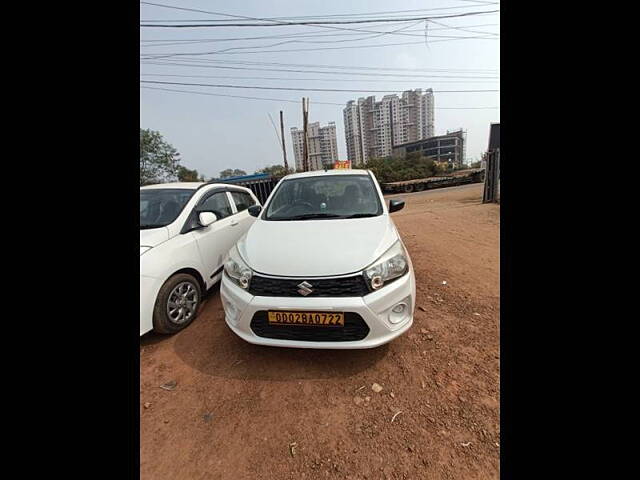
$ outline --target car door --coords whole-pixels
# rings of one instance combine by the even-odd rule
[[[206,280],[209,285],[222,271],[225,256],[238,238],[239,225],[226,191],[216,191],[212,193],[207,193],[199,203],[197,209],[211,211],[216,214],[217,220],[208,226],[193,231],[204,268],[207,276]]]
[[[246,232],[256,219],[255,217],[251,216],[247,210],[250,206],[254,205],[258,202],[248,193],[243,191],[231,191],[230,194],[234,203],[237,213],[234,215],[238,218],[239,228],[238,239]]]

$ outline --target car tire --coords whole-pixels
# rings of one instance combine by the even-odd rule
[[[169,278],[160,289],[154,306],[153,317],[153,321],[154,331],[164,334],[173,334],[183,329],[191,323],[197,315],[202,299],[202,290],[198,280],[194,276],[182,273],[183,274],[177,274]]]

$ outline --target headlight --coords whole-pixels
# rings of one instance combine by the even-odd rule
[[[147,246],[140,246],[140,256],[141,256],[146,252],[152,248],[153,247]]]
[[[390,248],[373,264],[364,271],[365,277],[369,283],[370,287],[374,290],[381,288],[384,284],[405,274],[408,270],[408,262],[406,253],[403,246],[400,241],[398,241]]]
[[[236,245],[229,252],[227,259],[224,266],[224,270],[231,280],[243,289],[248,289],[251,280],[252,274],[251,270],[242,259],[239,254]]]

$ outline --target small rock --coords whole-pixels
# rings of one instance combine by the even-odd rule
[[[149,402],[145,402],[144,404],[144,408],[147,409],[151,406],[151,403]]]
[[[463,403],[466,401],[466,398],[462,396],[460,396],[459,395],[458,400]]]
[[[356,405],[360,405],[362,404],[364,400],[361,397],[357,396],[355,397],[354,398],[354,402]]]
[[[447,281],[442,281],[442,285],[447,285]]]
[[[420,309],[418,310],[422,310],[420,311],[426,312],[426,309],[421,306],[417,307]]]
[[[383,387],[376,383],[374,383],[371,388],[374,392],[378,393],[383,390]]]
[[[164,420],[164,423],[167,424],[169,423],[169,420]]]
[[[421,328],[421,331],[419,331],[423,334],[428,334],[428,330],[424,329],[426,328]]]
[[[497,442],[495,442],[495,446],[498,447],[499,447],[499,443]]]
[[[160,388],[170,391],[174,390],[176,388],[177,384],[178,383],[174,380],[172,380],[160,386]]]
[[[466,447],[470,446],[471,444],[471,442],[467,442],[465,443],[461,443],[461,446]]]
[[[473,315],[476,316],[480,316],[480,314],[476,312],[474,312]]]
[[[426,389],[426,384],[424,380],[423,381],[422,379],[421,384],[422,389]]]
[[[365,402],[369,402],[371,399],[371,397],[370,396],[366,396],[365,398]]]
[[[295,442],[293,442],[289,444],[289,448],[290,454],[293,458],[295,455],[295,450],[297,446],[297,443]]]
[[[409,452],[414,452],[414,448],[411,446],[409,446],[407,447]]]
[[[395,398],[395,396],[393,392],[390,392],[390,396],[391,398]]]
[[[432,339],[433,341],[433,336],[431,335],[427,335],[427,339],[431,341]]]

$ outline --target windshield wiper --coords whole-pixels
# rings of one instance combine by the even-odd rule
[[[277,218],[271,218],[271,220],[304,220],[310,219],[333,218],[344,218],[343,216],[335,214],[325,213],[311,213],[309,214],[304,214],[291,217]]]
[[[378,214],[374,213],[358,213],[351,215],[344,217],[345,218],[358,218],[371,217],[378,216]]]

